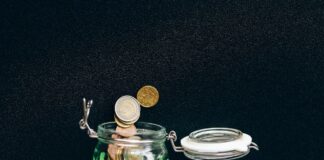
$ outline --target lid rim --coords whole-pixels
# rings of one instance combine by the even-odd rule
[[[200,143],[200,142],[207,143],[219,143],[228,142],[241,138],[243,134],[240,130],[232,128],[227,128],[223,127],[219,128],[213,127],[215,128],[207,128],[194,131],[189,134],[189,139],[192,141]],[[214,138],[220,138],[221,137],[223,139],[217,139],[217,141],[218,142],[209,141],[202,139],[205,138],[212,138],[210,137],[214,136]],[[206,135],[208,134],[209,136],[207,137]],[[215,140],[216,140],[216,139],[212,139]],[[204,136],[206,137],[203,137]]]
[[[181,145],[184,149],[185,151],[201,153],[213,153],[218,154],[222,152],[227,152],[235,150],[235,151],[246,152],[249,150],[249,146],[252,142],[252,137],[236,129],[228,128],[206,128],[208,129],[203,129],[192,132],[190,135],[185,137],[181,139]]]

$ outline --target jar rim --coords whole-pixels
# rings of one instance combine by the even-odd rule
[[[98,139],[104,141],[108,142],[111,141],[116,141],[124,143],[152,143],[161,141],[165,141],[167,133],[165,127],[164,127],[160,125],[148,122],[138,122],[134,125],[137,127],[137,132],[134,136],[140,137],[140,140],[136,139],[113,138],[111,137],[114,135],[119,135],[121,134],[115,130],[117,126],[116,122],[105,122],[98,125]]]

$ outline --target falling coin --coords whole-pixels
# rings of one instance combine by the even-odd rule
[[[134,123],[139,119],[140,115],[140,106],[138,102],[134,97],[126,95],[119,98],[115,104],[115,113],[117,117],[120,121],[118,122],[125,122]]]
[[[159,94],[158,90],[154,87],[149,85],[146,85],[139,89],[139,91],[137,93],[137,99],[142,106],[148,108],[152,107],[152,106],[156,105],[159,99]]]

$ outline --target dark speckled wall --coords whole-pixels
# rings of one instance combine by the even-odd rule
[[[151,109],[143,109],[140,120],[157,123],[166,127],[168,131],[175,130],[181,138],[196,129],[215,126],[223,126],[237,128],[252,135],[261,148],[259,152],[251,152],[245,159],[265,160],[286,159],[314,160],[323,159],[323,124],[324,68],[323,26],[324,14],[323,2],[318,1],[289,2],[217,0],[205,1],[158,1],[114,2],[106,0],[37,2],[2,2],[1,17],[1,59],[0,86],[1,103],[0,160],[90,160],[96,140],[89,139],[84,131],[79,130],[78,123],[82,115],[81,97],[94,98],[94,105],[89,122],[95,127],[99,123],[113,120],[113,106],[118,97],[126,94],[135,95],[137,90],[145,84],[152,84],[158,88],[161,96],[158,105]],[[168,144],[171,160],[186,160],[184,156],[173,152]]]

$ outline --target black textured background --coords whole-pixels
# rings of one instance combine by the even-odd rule
[[[323,127],[324,65],[323,28],[324,12],[323,1],[239,1],[235,0],[187,1],[133,1],[115,2],[106,0],[78,1],[66,1],[41,2],[1,2],[1,61],[0,84],[1,103],[0,160],[90,160],[96,140],[89,139],[84,131],[79,130],[78,122],[82,116],[81,97],[94,98],[94,107],[90,116],[90,122],[93,127],[102,122],[113,120],[113,105],[117,98],[126,94],[135,95],[137,90],[145,84],[152,84],[160,90],[161,99],[155,108],[142,110],[141,120],[161,124],[169,130],[176,130],[180,138],[194,130],[206,127],[223,126],[237,128],[252,135],[255,142],[259,144],[261,151],[252,151],[245,159],[271,160],[278,159],[295,159],[308,160],[323,159]],[[171,160],[182,160],[187,159],[179,153],[174,153],[168,144]]]

